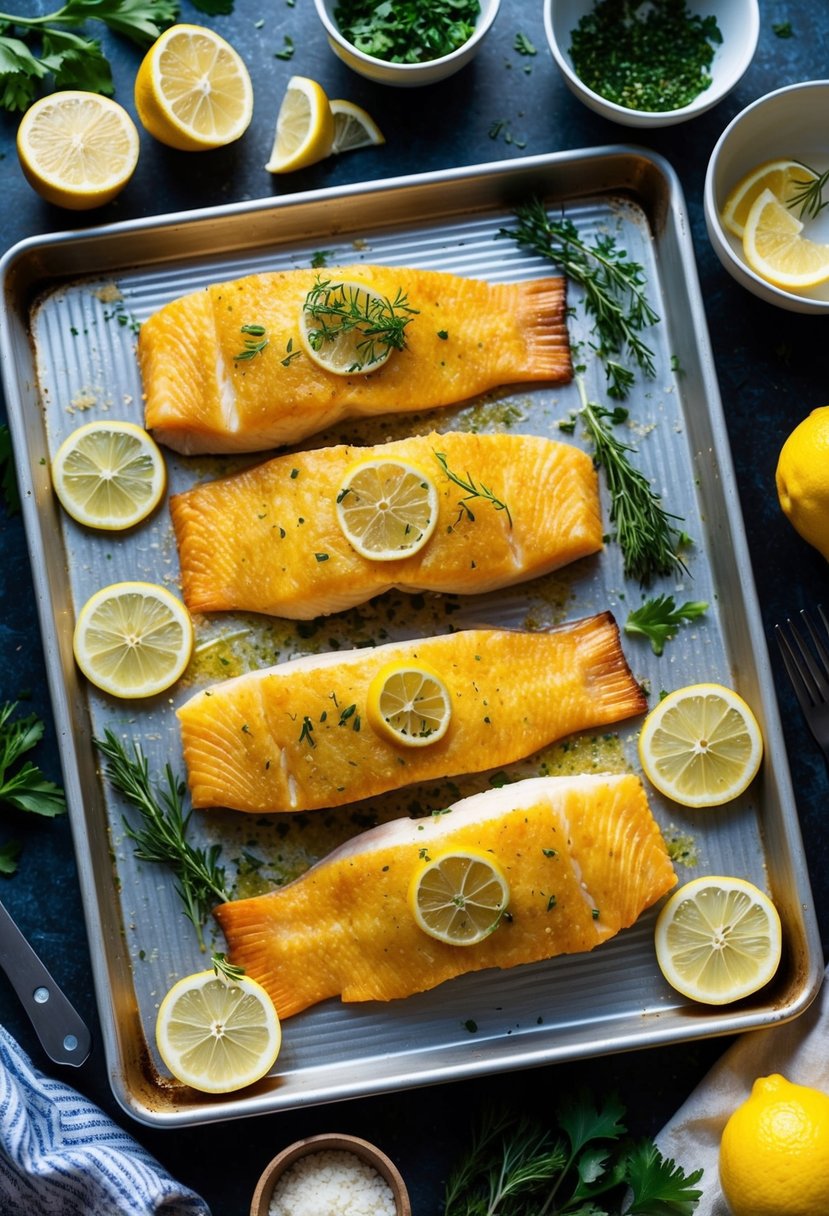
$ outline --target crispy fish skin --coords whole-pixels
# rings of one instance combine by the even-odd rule
[[[303,811],[345,804],[422,781],[490,769],[520,759],[573,732],[619,721],[646,709],[645,695],[627,667],[613,615],[605,613],[549,631],[478,629],[359,650],[304,657],[235,677],[199,692],[177,710],[193,807],[223,806],[251,813]],[[440,673],[449,693],[453,713],[446,735],[427,746],[409,747],[389,741],[373,729],[365,711],[367,690],[375,674],[390,661],[420,661]]]
[[[640,780],[629,773],[533,778],[461,800],[439,816],[391,821],[351,839],[287,886],[266,895],[220,905],[215,912],[227,939],[232,960],[267,989],[283,1019],[330,997],[340,996],[344,1002],[397,999],[431,989],[455,976],[488,968],[508,968],[561,955],[589,951],[631,924],[676,883],[676,876]],[[458,848],[482,849],[499,864],[510,885],[509,914],[487,938],[472,946],[450,946],[430,937],[418,927],[408,908],[407,891],[425,850],[430,858]]]
[[[143,323],[137,348],[145,395],[145,423],[158,441],[184,454],[261,451],[298,441],[344,418],[429,409],[460,402],[499,386],[534,381],[567,382],[572,373],[565,307],[565,279],[553,277],[511,284],[493,284],[436,271],[359,264],[325,270],[330,281],[359,281],[392,300],[401,289],[417,313],[406,328],[406,347],[373,373],[336,376],[315,364],[300,348],[298,318],[307,294],[320,276],[316,269],[300,269],[258,274],[212,286],[169,302]],[[244,349],[243,325],[262,325],[268,345],[254,358],[236,359]]]
[[[602,526],[597,475],[591,457],[573,445],[533,436],[448,433],[421,436],[365,448],[339,446],[278,457],[252,469],[195,487],[171,498],[170,507],[179,551],[183,595],[191,612],[245,610],[297,619],[308,619],[350,608],[392,588],[462,594],[485,592],[539,576],[602,549]],[[372,561],[353,550],[337,522],[336,502],[345,472],[356,460],[373,458],[411,461],[434,479],[441,506],[435,532],[425,546],[412,556],[389,562]],[[509,509],[500,511],[482,498],[468,504],[475,518],[465,517],[458,504],[465,495],[440,467],[435,454],[445,454],[450,470],[488,486]]]

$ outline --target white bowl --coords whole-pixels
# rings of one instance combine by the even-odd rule
[[[704,210],[709,239],[723,266],[740,284],[765,301],[794,312],[829,314],[829,284],[824,284],[807,292],[797,293],[773,286],[754,272],[745,261],[740,240],[726,229],[720,221],[720,213],[730,190],[751,170],[767,161],[784,158],[802,161],[822,173],[829,168],[829,79],[799,83],[779,89],[758,99],[736,116],[725,129],[714,148],[708,164],[704,189]],[[829,213],[829,208],[809,227],[808,236],[829,244]]]
[[[667,111],[645,111],[629,109],[602,97],[584,84],[575,72],[570,54],[571,34],[585,15],[593,10],[596,0],[544,0],[544,26],[550,50],[569,88],[587,106],[604,117],[623,125],[635,127],[657,127],[674,125],[695,117],[714,106],[736,85],[751,63],[758,41],[760,24],[758,0],[687,0],[690,13],[715,16],[724,41],[716,47],[711,69],[712,83],[687,106]]]
[[[339,0],[314,0],[318,16],[326,32],[330,47],[339,58],[357,73],[377,83],[402,87],[413,87],[431,84],[451,76],[471,61],[477,53],[484,37],[492,25],[499,10],[500,0],[480,0],[480,11],[473,35],[460,47],[451,53],[433,60],[412,64],[393,63],[365,54],[346,40],[340,32],[333,16]]]

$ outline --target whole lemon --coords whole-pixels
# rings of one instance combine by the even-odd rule
[[[790,434],[780,452],[775,478],[780,505],[797,532],[829,561],[829,406],[823,406],[812,411]]]
[[[724,1128],[720,1144],[719,1169],[722,1189],[733,1216],[826,1216],[829,1211],[829,1095],[816,1089],[792,1083],[778,1073],[755,1080],[750,1097],[732,1113]]]

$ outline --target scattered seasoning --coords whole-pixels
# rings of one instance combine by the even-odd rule
[[[601,96],[625,108],[651,112],[660,112],[682,108],[690,103],[711,85],[710,67],[716,47],[723,40],[715,16],[693,14],[683,0],[600,0],[571,33],[570,53],[576,73],[586,85]]]
[[[288,35],[285,35],[283,41],[284,44],[282,49],[274,54],[274,57],[281,60],[287,60],[293,57],[295,47],[293,41]]]
[[[786,39],[792,37],[794,32],[790,21],[772,23],[772,31],[777,37]]]
[[[332,1150],[309,1153],[301,1157],[291,1165],[277,1182],[269,1206],[269,1216],[395,1216],[396,1207],[392,1188],[376,1169],[355,1154],[346,1150]]]
[[[527,56],[533,56],[537,54],[537,49],[528,37],[522,31],[515,34],[514,43],[514,48],[519,54]]]

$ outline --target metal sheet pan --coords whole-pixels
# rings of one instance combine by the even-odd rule
[[[760,1027],[793,1018],[810,1004],[822,979],[821,950],[681,191],[670,165],[633,147],[611,146],[339,188],[29,240],[10,250],[1,264],[5,307],[0,336],[8,407],[112,1088],[126,1111],[148,1125],[175,1126],[261,1113],[474,1075]],[[117,704],[84,685],[73,664],[71,638],[75,612],[94,589],[134,576],[177,585],[177,553],[166,509],[124,536],[91,534],[62,515],[51,492],[48,461],[64,434],[99,413],[141,421],[141,387],[133,351],[137,325],[166,300],[208,283],[266,268],[305,265],[322,249],[332,263],[357,260],[431,267],[502,282],[549,273],[549,265],[495,236],[518,204],[535,195],[563,211],[586,233],[610,232],[646,269],[651,301],[662,319],[648,335],[656,355],[657,376],[638,383],[628,403],[636,458],[696,543],[689,553],[689,577],[652,588],[710,602],[707,616],[680,632],[660,659],[632,638],[624,643],[634,672],[653,692],[702,679],[738,687],[760,717],[767,748],[762,772],[746,795],[717,811],[688,812],[653,795],[653,810],[676,851],[680,882],[702,873],[741,873],[772,893],[785,926],[785,958],[774,984],[746,1002],[722,1008],[694,1006],[666,987],[651,947],[655,910],[593,954],[460,978],[430,993],[387,1005],[327,1003],[289,1020],[275,1072],[249,1091],[212,1099],[170,1082],[155,1053],[153,1027],[160,998],[176,978],[206,965],[165,871],[137,862],[123,828],[124,807],[101,779],[93,739],[107,728],[142,745],[155,773],[168,761],[183,772],[173,706],[205,681],[298,654],[486,622],[544,626],[610,606],[621,622],[644,593],[625,582],[618,547],[523,588],[463,602],[439,597],[382,597],[367,607],[308,626],[235,615],[197,622],[197,660],[182,686],[148,704]],[[196,843],[221,843],[230,874],[245,893],[289,875],[373,818],[427,808],[488,785],[493,773],[343,811],[270,821],[223,813],[198,818]],[[554,435],[579,402],[572,386],[502,392],[451,410],[339,427],[308,442],[375,441],[414,430],[503,427]],[[608,738],[585,736],[514,767],[514,775],[609,766],[637,768],[635,720]],[[171,491],[234,467],[230,458],[176,458],[167,459]],[[571,288],[571,337],[584,354],[591,339],[577,289]],[[590,396],[603,394],[599,369],[587,358]]]

